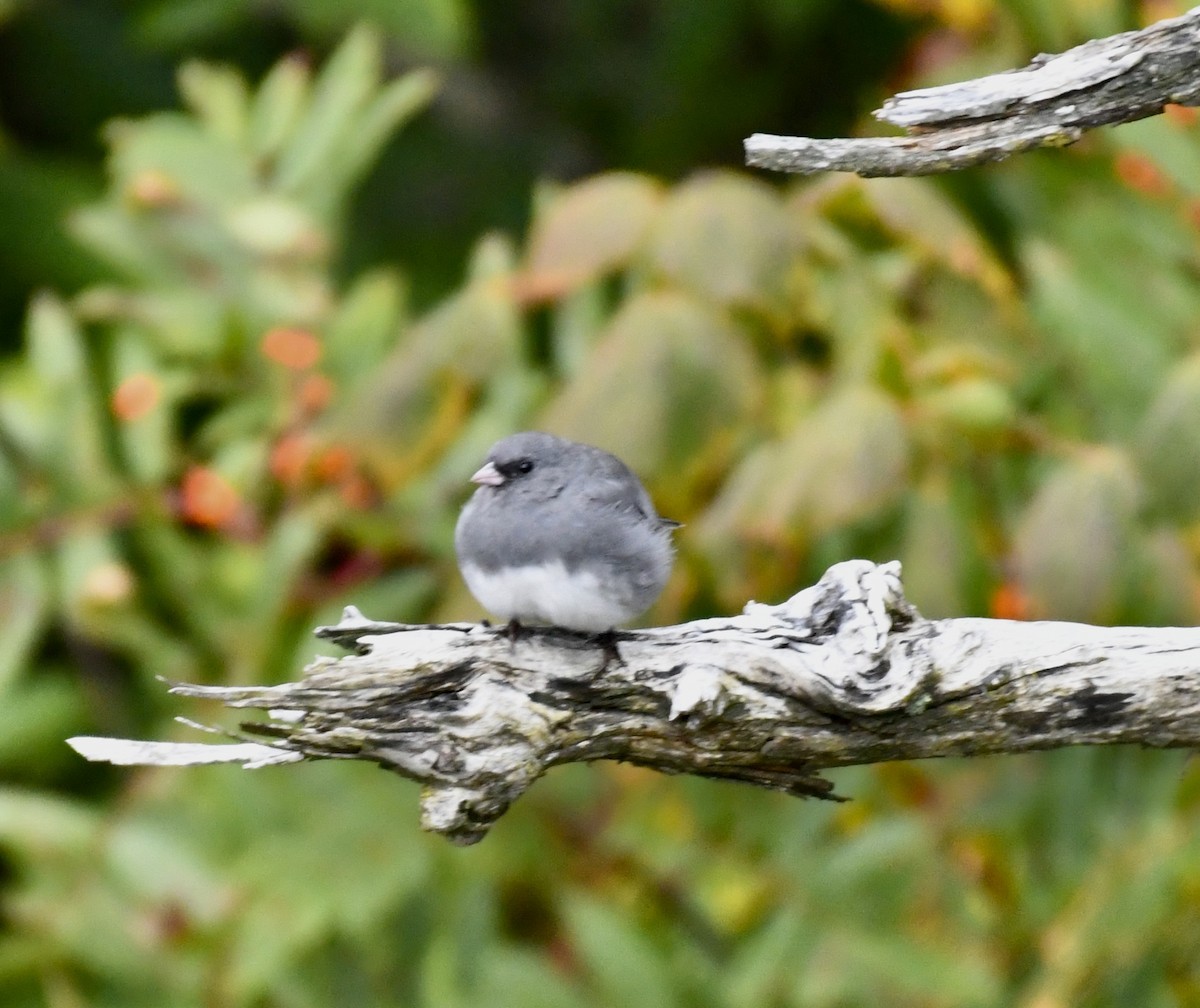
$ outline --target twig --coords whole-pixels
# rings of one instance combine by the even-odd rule
[[[908,136],[852,139],[820,139],[754,134],[744,142],[747,165],[803,174],[847,170],[863,176],[913,176],[947,172],[999,160],[1031,148],[1073,144],[1087,129],[1132,121],[1161,113],[1164,104],[1200,105],[1200,10],[1199,6],[1181,16],[1156,23],[1147,28],[1090,41],[1058,55],[1038,55],[1024,68],[954,84],[902,93],[889,99],[875,117],[910,131]]]

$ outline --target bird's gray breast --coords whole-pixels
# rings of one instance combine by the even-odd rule
[[[568,570],[593,571],[633,605],[645,600],[647,607],[668,579],[672,558],[669,527],[655,516],[648,517],[635,507],[600,503],[564,493],[551,500],[536,501],[485,489],[476,492],[462,512],[456,531],[456,547],[461,561],[489,571],[559,562]]]

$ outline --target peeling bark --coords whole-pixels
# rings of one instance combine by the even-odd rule
[[[1161,113],[1164,104],[1200,105],[1200,6],[1181,16],[1156,23],[1147,28],[1090,41],[1058,55],[1038,55],[1027,67],[968,81],[902,93],[890,98],[874,116],[908,131],[907,136],[847,139],[821,139],[754,134],[744,142],[747,165],[802,174],[847,170],[866,177],[931,175],[997,161],[1027,149],[1069,145],[1093,128],[1133,121]]]
[[[266,720],[243,723],[232,745],[80,738],[68,740],[85,758],[124,764],[165,765],[235,762],[251,767],[323,758],[367,759],[422,784],[421,825],[461,844],[475,843],[521,794],[551,766],[608,758],[664,771],[741,781],[797,795],[835,799],[824,769],[893,760],[1015,752],[1085,744],[1137,743],[1154,747],[1200,746],[1200,629],[1101,628],[1069,623],[1025,623],[984,619],[925,620],[903,597],[899,565],[851,561],[833,566],[817,584],[778,606],[749,603],[742,615],[616,634],[616,643],[554,628],[529,628],[514,642],[503,629],[473,624],[417,626],[370,622],[351,607],[340,624],[317,632],[354,652],[340,659],[318,658],[298,682],[262,687],[170,686],[174,695],[216,698],[230,707],[266,710]]]

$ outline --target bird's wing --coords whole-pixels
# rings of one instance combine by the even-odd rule
[[[651,521],[661,521],[649,496],[642,484],[630,469],[613,456],[605,456],[602,464],[594,467],[585,494],[586,499],[601,504],[635,511]]]

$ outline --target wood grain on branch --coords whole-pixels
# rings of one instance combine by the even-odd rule
[[[909,176],[941,173],[999,160],[1030,148],[1067,145],[1079,139],[1087,129],[1133,121],[1160,113],[1165,104],[1200,105],[1200,10],[1199,6],[1181,16],[1156,23],[1144,29],[1093,40],[1058,55],[1038,55],[1027,67],[968,81],[902,93],[887,100],[875,117],[910,131],[908,136],[848,139],[822,139],[755,134],[745,141],[746,163],[751,166],[804,174],[847,170],[863,176]]]
[[[68,740],[86,758],[123,764],[170,765],[235,762],[251,767],[321,758],[367,759],[422,784],[421,825],[460,843],[474,843],[550,766],[603,759],[620,760],[666,772],[742,781],[802,796],[834,797],[824,769],[892,760],[1014,752],[1084,744],[1135,743],[1155,747],[1200,746],[1200,629],[1101,628],[1067,623],[1022,623],[984,619],[926,620],[903,597],[899,565],[851,561],[833,566],[818,583],[778,607],[751,603],[740,616],[627,632],[610,642],[554,628],[530,629],[513,642],[504,630],[475,624],[417,626],[369,622],[351,608],[339,625],[317,632],[354,651],[341,659],[318,658],[299,682],[259,687],[172,686],[170,692],[268,712],[265,720],[243,723],[232,744],[145,742],[84,737]]]

